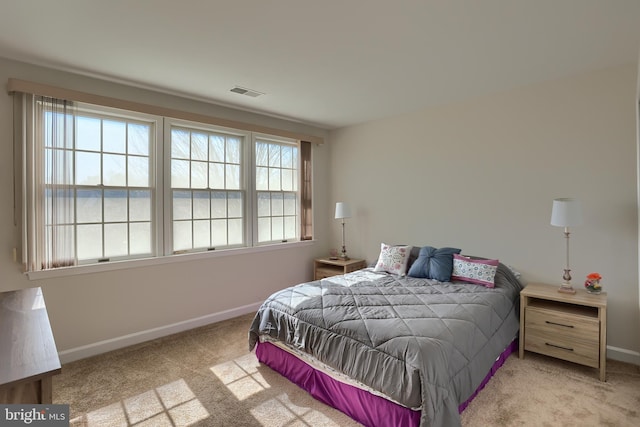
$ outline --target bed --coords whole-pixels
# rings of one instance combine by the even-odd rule
[[[387,246],[394,254],[385,267],[384,243],[376,266],[346,274],[301,284],[274,293],[260,307],[249,330],[249,348],[255,348],[258,359],[308,391],[315,397],[368,426],[460,426],[460,413],[515,347],[518,330],[518,297],[522,286],[512,269],[497,261],[457,255],[460,249],[427,247]],[[403,259],[397,257],[398,248],[404,248]]]

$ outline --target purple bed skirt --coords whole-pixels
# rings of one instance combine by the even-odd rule
[[[421,412],[409,409],[353,386],[338,381],[326,374],[315,369],[302,360],[270,343],[257,343],[256,354],[259,361],[268,366],[311,394],[315,398],[326,404],[339,410],[367,427],[403,426],[418,426],[420,422]],[[495,373],[504,363],[509,355],[518,348],[517,338],[500,355],[480,385],[467,401],[458,406],[460,413],[464,410]]]

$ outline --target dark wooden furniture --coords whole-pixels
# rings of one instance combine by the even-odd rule
[[[61,367],[42,293],[41,288],[31,288],[20,290],[0,293],[0,403],[6,404],[29,403],[41,404],[52,403],[52,376],[61,372]]]

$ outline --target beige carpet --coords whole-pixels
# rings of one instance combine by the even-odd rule
[[[70,404],[71,426],[147,426],[151,427],[176,426],[288,426],[355,426],[360,425],[343,414],[319,402],[272,370],[257,363],[255,355],[247,351],[247,330],[253,315],[242,317],[64,365],[61,375],[54,377],[54,403]],[[528,353],[523,361],[513,354],[462,415],[462,426],[640,426],[640,367],[611,361],[608,365],[607,383],[598,382],[596,370]]]

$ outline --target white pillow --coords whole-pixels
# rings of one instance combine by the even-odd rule
[[[412,246],[395,246],[382,243],[379,257],[374,269],[377,273],[382,271],[403,276],[406,274],[407,266],[409,261],[410,253]]]

